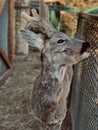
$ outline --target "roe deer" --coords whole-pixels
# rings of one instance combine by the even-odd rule
[[[33,88],[32,97],[32,106],[34,121],[33,126],[33,130],[61,130],[61,125],[66,115],[67,107],[67,97],[69,93],[70,89],[71,79],[72,81],[73,72],[72,65],[88,57],[90,53],[88,49],[90,48],[90,44],[91,43],[80,40],[71,38],[65,34],[61,32],[58,32],[53,26],[49,20],[49,15],[48,6],[43,2],[45,1],[41,0],[39,15],[37,14],[36,10],[32,10],[33,17],[30,16],[23,12],[22,15],[27,22],[27,24],[25,28],[24,29],[20,29],[20,32],[25,40],[31,45],[38,48],[41,54],[42,69],[41,70],[40,74],[36,80]],[[39,34],[29,30],[31,29],[29,28],[36,28],[37,26],[40,30]]]

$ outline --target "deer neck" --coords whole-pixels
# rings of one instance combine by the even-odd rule
[[[44,79],[41,79],[47,82],[48,80],[48,83],[51,79],[51,81],[55,81],[56,80],[58,82],[62,82],[64,80],[64,76],[66,72],[67,68],[68,67],[64,65],[60,66],[60,67],[55,64],[51,63],[47,62],[49,63],[46,62],[43,62],[42,65],[41,77]]]

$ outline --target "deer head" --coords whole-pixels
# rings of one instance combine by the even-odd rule
[[[53,26],[49,20],[49,14],[48,7],[42,0],[41,3],[39,12],[39,16],[36,11],[36,10],[33,9],[32,11],[33,17],[31,17],[24,12],[22,12],[22,16],[27,22],[27,24],[25,28],[20,30],[21,33],[24,39],[31,45],[38,48],[41,52],[42,53],[47,56],[47,60],[53,64],[53,63],[59,66],[64,65],[68,66],[76,63],[83,59],[87,58],[89,56],[89,52],[87,50],[90,46],[91,45],[87,42],[81,40],[75,39],[70,38],[70,37],[65,34],[61,32],[58,32]],[[29,30],[31,28],[36,28],[36,27],[40,28],[40,32],[41,33],[37,34]]]

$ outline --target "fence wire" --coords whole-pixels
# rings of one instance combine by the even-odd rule
[[[79,39],[86,40],[84,41],[89,41],[91,44],[91,52],[90,57],[83,61],[78,64],[79,65],[74,66],[74,72],[71,97],[71,108],[72,126],[72,130],[98,130],[98,16],[94,16],[80,13],[79,15],[77,31],[76,36]]]

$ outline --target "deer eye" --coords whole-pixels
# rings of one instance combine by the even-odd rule
[[[58,43],[62,43],[66,40],[61,39],[56,42]]]

